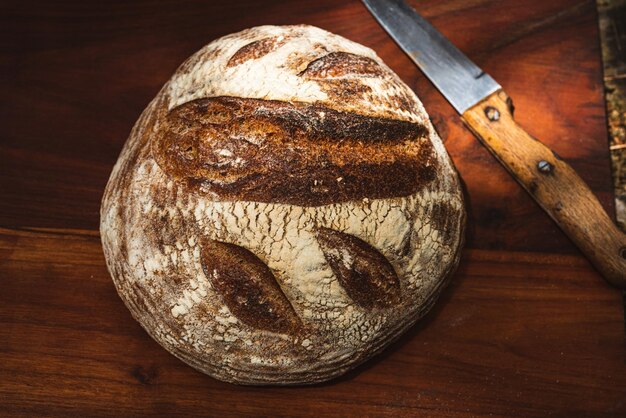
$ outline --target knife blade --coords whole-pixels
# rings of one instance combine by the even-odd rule
[[[401,48],[431,81],[461,116],[464,122],[475,135],[526,190],[569,237],[609,283],[626,290],[626,237],[611,220],[593,193],[575,171],[552,150],[530,135],[513,120],[512,101],[497,82],[477,66],[411,7],[402,0],[362,0],[366,7]]]
[[[428,22],[403,1],[389,0],[364,0],[365,5],[389,34],[403,50],[415,63],[460,114],[483,99],[501,88],[499,84],[477,66]]]

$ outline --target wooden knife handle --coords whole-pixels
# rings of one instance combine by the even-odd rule
[[[531,136],[514,121],[512,111],[512,102],[503,90],[499,90],[463,113],[462,119],[482,142],[553,219],[587,257],[608,282],[621,288],[626,288],[626,237],[611,220],[593,193],[576,172],[553,151]]]

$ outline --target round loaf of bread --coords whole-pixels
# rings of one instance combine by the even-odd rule
[[[370,49],[320,29],[303,25],[255,27],[211,42],[183,63],[141,115],[124,147],[106,188],[101,209],[101,235],[107,264],[121,298],[146,331],[167,350],[191,366],[221,380],[243,384],[306,384],[335,378],[382,350],[428,311],[458,263],[465,221],[463,200],[456,172],[419,99]]]

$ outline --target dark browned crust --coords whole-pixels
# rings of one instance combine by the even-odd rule
[[[432,208],[431,217],[433,223],[435,227],[439,232],[444,245],[449,246],[453,244],[453,241],[456,237],[457,230],[455,224],[462,211],[452,206],[449,202],[442,201],[434,204]]]
[[[393,81],[396,76],[387,68],[371,58],[365,56],[344,52],[331,52],[307,64],[306,69],[300,72],[299,76],[317,82],[320,89],[326,93],[330,100],[342,102],[369,101],[373,100],[372,96],[373,90],[368,84],[363,82],[362,78],[375,78]],[[396,91],[392,94],[388,94],[385,98],[386,103],[390,104],[399,110],[409,112],[415,112],[415,100],[405,91]]]
[[[260,58],[284,44],[285,40],[278,41],[277,37],[267,37],[247,44],[234,53],[228,62],[227,67],[239,65],[249,60]]]
[[[365,309],[389,307],[400,303],[400,286],[398,277],[389,261],[377,250],[364,241],[352,235],[327,228],[318,228],[317,237],[325,257],[331,268],[348,295],[356,304]]]
[[[374,60],[368,57],[345,52],[332,52],[309,63],[306,69],[302,71],[299,75],[310,79],[323,79],[349,76],[353,77],[356,76],[379,77],[383,76],[387,71]]]
[[[312,206],[369,198],[381,198],[407,196],[414,193],[434,180],[438,164],[435,152],[423,125],[394,119],[367,116],[333,110],[323,105],[226,97],[195,100],[174,108],[162,119],[151,144],[153,157],[165,172],[201,193],[207,193],[219,200],[244,200]]]
[[[261,260],[248,250],[237,245],[206,239],[201,242],[201,262],[204,273],[233,315],[245,324],[255,328],[278,333],[292,334],[301,328],[301,322],[287,298],[282,291],[270,269]]]

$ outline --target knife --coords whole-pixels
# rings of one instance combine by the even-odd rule
[[[381,25],[443,95],[460,115],[465,124],[571,239],[608,282],[626,290],[626,237],[611,220],[593,193],[575,171],[552,150],[530,135],[514,121],[512,101],[496,81],[472,62],[419,14],[402,0],[363,0],[364,4]]]

